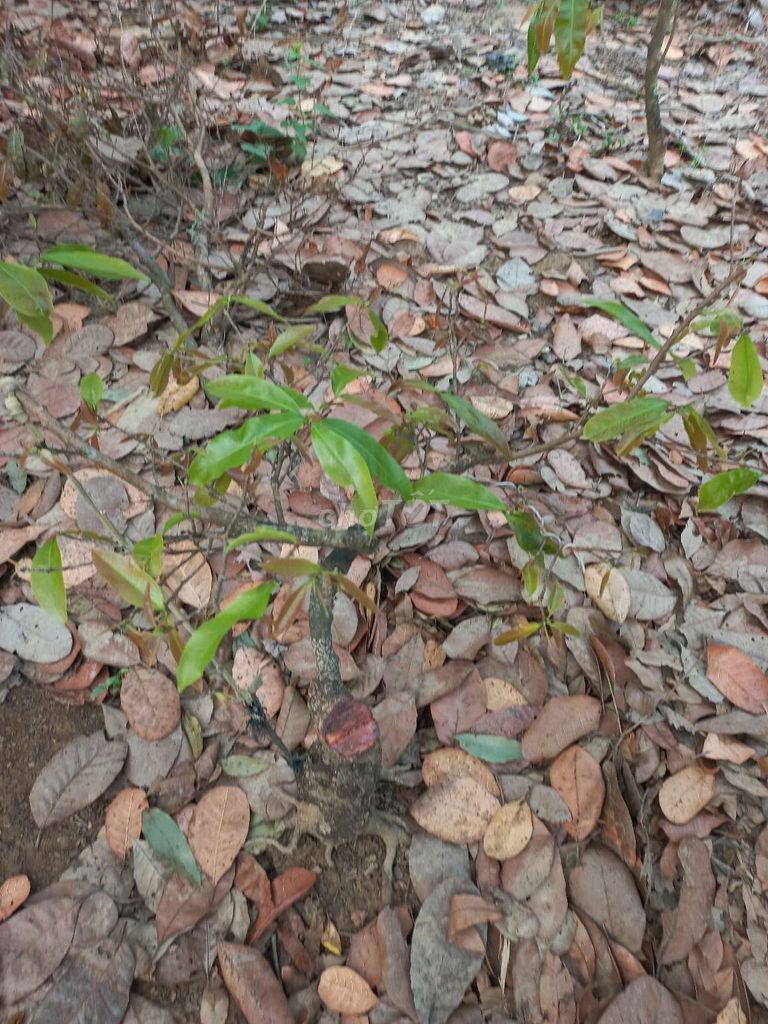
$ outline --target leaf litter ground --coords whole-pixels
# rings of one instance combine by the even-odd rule
[[[494,517],[411,506],[394,510],[374,559],[356,558],[348,577],[360,588],[372,583],[381,611],[372,618],[340,593],[333,622],[344,681],[374,708],[396,809],[409,811],[413,838],[396,863],[392,900],[381,901],[378,840],[363,837],[336,850],[333,870],[309,837],[289,856],[266,848],[293,807],[283,794],[291,769],[245,735],[242,708],[151,681],[175,676],[171,654],[120,628],[132,616],[103,585],[81,534],[111,530],[137,541],[154,534],[160,509],[120,478],[76,460],[77,484],[22,453],[35,442],[29,425],[4,423],[2,661],[3,840],[0,849],[0,995],[4,1013],[48,1021],[77,1005],[93,1021],[312,1021],[325,1009],[350,1021],[676,1021],[728,1024],[764,1019],[768,1001],[768,832],[764,831],[768,646],[765,487],[729,504],[720,518],[697,515],[691,500],[704,474],[676,419],[654,440],[625,456],[579,444],[473,474],[523,496],[570,549],[552,565],[573,637],[492,644],[532,612],[520,580],[527,557]],[[369,376],[352,381],[343,414],[378,437],[392,417],[436,399],[387,384],[413,376],[466,398],[516,445],[554,442],[580,412],[576,376],[592,388],[614,362],[643,350],[643,339],[573,301],[574,292],[621,300],[663,337],[738,258],[750,261],[735,302],[760,346],[768,324],[768,163],[765,46],[742,35],[744,14],[726,19],[715,5],[681,12],[661,76],[670,146],[661,190],[643,180],[640,84],[647,19],[592,40],[574,85],[565,88],[546,58],[534,83],[525,79],[521,5],[462,3],[268,4],[261,32],[237,11],[190,6],[119,26],[94,9],[16,3],[16,43],[24,55],[47,39],[43,87],[81,77],[112,93],[105,167],[128,176],[133,216],[163,240],[173,293],[124,288],[114,313],[62,296],[50,349],[12,326],[0,335],[2,372],[19,376],[32,399],[65,424],[86,417],[78,385],[91,372],[105,383],[99,450],[171,489],[175,454],[240,421],[237,411],[210,408],[194,378],[152,397],[148,376],[173,335],[168,316],[198,316],[249,267],[238,288],[291,316],[332,291],[372,297],[391,339],[383,353],[344,343],[345,331],[365,343],[372,324],[350,305],[311,339]],[[178,227],[142,180],[141,144],[119,117],[174,73],[151,35],[180,45],[196,91],[216,186],[215,221],[201,241],[190,203]],[[309,724],[302,691],[315,669],[304,612],[283,585],[269,617],[233,642],[233,682],[261,679],[265,711],[290,749],[300,748]],[[28,258],[50,244],[77,241],[130,257],[114,240],[106,183],[72,179],[69,207],[45,191],[35,199],[5,158],[6,255]],[[766,398],[744,416],[727,392],[728,351],[714,360],[696,334],[687,339],[700,371],[686,383],[675,367],[652,378],[654,391],[696,404],[735,453],[747,437],[753,465],[765,470]],[[216,546],[180,538],[164,570],[191,616],[206,608],[223,565]],[[55,626],[30,604],[29,557],[59,532],[73,627]],[[303,462],[280,485],[291,522],[336,524],[347,512],[346,496]],[[285,352],[280,373],[306,394],[327,388],[327,366],[297,348]],[[281,124],[287,99],[294,121],[312,127],[306,153],[294,123],[260,163],[257,130],[238,135],[231,125]],[[218,597],[228,595],[280,549],[256,542],[228,570]],[[230,321],[223,351],[232,360],[264,337],[265,323]],[[170,123],[153,157],[195,185]],[[253,510],[274,518],[275,499],[268,473],[256,471]],[[238,188],[223,174],[243,138],[254,161]],[[430,470],[445,469],[454,449],[437,441],[423,455]],[[132,673],[121,700],[104,696],[106,679],[125,667]],[[28,113],[10,93],[1,110],[7,130]],[[200,353],[221,356],[221,342],[207,335]]]

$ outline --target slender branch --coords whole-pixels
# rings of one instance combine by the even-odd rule
[[[248,514],[238,515],[238,509],[226,502],[209,508],[200,507],[193,512],[187,503],[167,489],[149,482],[139,475],[91,446],[57,421],[27,393],[13,383],[10,387],[24,414],[21,418],[36,421],[61,441],[70,453],[77,454],[87,462],[100,467],[133,486],[162,506],[185,515],[232,530],[232,516],[236,516],[235,527],[238,532],[250,532],[261,526],[290,533],[298,544],[364,553],[372,551],[372,541],[363,528],[356,526],[346,530],[303,527],[287,523],[281,524]]]

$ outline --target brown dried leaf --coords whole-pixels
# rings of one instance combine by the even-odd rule
[[[673,964],[688,957],[696,944],[702,939],[712,922],[712,908],[715,892],[715,879],[712,871],[709,852],[705,843],[699,838],[685,838],[678,846],[678,858],[684,873],[678,906],[673,912],[664,912],[662,916],[664,931],[659,962],[664,965]]]
[[[714,795],[716,782],[716,772],[710,771],[699,765],[695,764],[686,767],[665,780],[659,792],[659,802],[662,812],[669,821],[678,825],[686,824],[705,808]]]
[[[204,795],[196,806],[189,828],[189,842],[198,864],[215,885],[234,862],[247,837],[250,820],[250,809],[246,795],[238,786],[218,786]]]
[[[465,776],[443,778],[416,800],[411,809],[411,814],[416,822],[429,833],[448,842],[459,843],[477,842],[483,838],[489,822],[500,806],[498,799],[490,794],[487,789],[473,778]]]
[[[511,801],[500,808],[494,815],[490,822],[483,838],[483,848],[487,856],[500,861],[504,861],[521,853],[529,843],[533,833],[533,822],[530,808],[525,801]]]
[[[27,906],[0,925],[0,1005],[11,1005],[31,993],[49,977],[65,957],[72,941],[80,905],[78,900],[62,896],[48,898]]]
[[[378,998],[365,980],[348,966],[334,966],[325,969],[320,976],[318,983],[318,994],[326,1008],[332,1012],[344,1014],[366,1014],[377,1004]]]
[[[601,704],[597,699],[584,695],[554,697],[545,704],[536,720],[526,731],[522,740],[523,758],[535,764],[556,757],[559,753],[596,729],[599,724],[601,712]]]
[[[652,977],[644,976],[630,983],[624,991],[617,996],[599,1019],[599,1024],[655,1024],[683,1024],[683,1017],[680,1006],[671,993]]]
[[[459,748],[440,748],[425,756],[422,765],[422,777],[427,787],[433,787],[447,778],[469,777],[479,784],[494,797],[500,797],[500,789],[493,772],[479,759]]]
[[[26,875],[21,874],[7,877],[0,886],[0,922],[4,921],[23,905],[30,893],[31,889],[30,880]]]
[[[234,943],[220,942],[217,947],[218,961],[223,980],[236,1003],[247,1024],[293,1024],[294,1018],[289,1008],[287,999],[281,985],[263,955],[255,949]]]
[[[127,743],[123,740],[108,741],[100,731],[87,736],[78,737],[54,755],[38,776],[31,789],[29,799],[33,817],[40,828],[64,820],[96,800],[109,786],[123,767],[128,749]]]
[[[213,581],[212,570],[192,539],[171,539],[172,550],[163,554],[163,569],[167,586],[177,595],[179,600],[191,607],[199,610],[205,608],[211,596]]]
[[[235,875],[232,867],[219,881],[215,887],[206,879],[199,887],[177,873],[173,875],[165,886],[156,911],[155,923],[158,941],[162,942],[191,929],[204,917],[218,906],[230,890]]]
[[[563,823],[564,830],[580,843],[594,830],[600,816],[604,803],[606,790],[599,764],[587,751],[578,746],[572,746],[559,755],[550,767],[550,784],[562,797],[571,812],[571,820]]]
[[[105,822],[105,831],[107,844],[118,859],[125,860],[132,847],[134,842],[140,838],[142,827],[142,813],[148,806],[148,800],[143,790],[139,788],[127,788],[118,793],[107,808]]]
[[[707,647],[707,676],[724,695],[735,705],[745,711],[755,714],[763,714],[768,703],[768,677],[746,653],[732,646],[710,643]]]
[[[169,678],[159,671],[141,666],[137,666],[128,670],[123,681],[120,692],[121,707],[134,731],[143,739],[149,741],[158,741],[171,734],[179,723],[181,718],[181,709],[178,689]]]
[[[569,887],[574,904],[588,914],[614,938],[636,954],[641,948],[646,926],[645,912],[632,875],[626,866],[609,850],[595,845],[583,851],[580,863],[572,871],[569,880]]]

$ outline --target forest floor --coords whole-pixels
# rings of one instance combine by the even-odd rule
[[[659,86],[669,150],[660,186],[644,176],[643,65],[653,10],[608,7],[568,84],[550,53],[528,77],[523,4],[484,1],[140,5],[120,15],[87,0],[16,0],[0,85],[2,259],[31,263],[48,247],[78,243],[133,263],[153,280],[108,282],[111,306],[59,284],[54,291],[54,338],[48,347],[9,316],[0,332],[0,376],[21,386],[31,404],[0,422],[0,876],[0,1022],[61,1020],[82,1005],[88,1022],[174,1022],[362,1021],[737,1024],[768,1019],[768,616],[768,485],[760,481],[709,515],[696,510],[700,483],[727,466],[768,472],[768,397],[742,410],[728,387],[732,340],[721,346],[694,329],[679,350],[696,372],[665,362],[645,389],[706,417],[722,450],[702,460],[676,414],[640,446],[623,452],[567,434],[584,416],[587,395],[619,403],[625,366],[648,350],[646,335],[580,300],[620,301],[662,341],[740,265],[745,275],[720,301],[738,312],[765,366],[768,325],[768,46],[736,4],[683,4],[670,38]],[[401,459],[410,478],[455,467],[534,515],[561,548],[533,580],[527,555],[497,512],[421,502],[393,505],[372,553],[356,557],[347,575],[377,606],[375,612],[340,592],[333,625],[343,680],[371,707],[381,733],[387,794],[412,834],[395,859],[391,893],[382,892],[383,844],[373,835],[340,844],[331,855],[309,834],[288,854],[269,844],[289,828],[291,769],[262,736],[249,737],[242,707],[198,686],[176,697],[174,656],[138,609],[108,587],[91,555],[107,533],[134,543],[152,538],[168,519],[161,503],[51,433],[50,417],[103,455],[181,497],[186,453],[243,420],[242,410],[217,408],[197,382],[213,368],[239,366],[249,350],[265,361],[272,379],[318,401],[328,396],[334,366],[351,367],[332,412],[379,439],[407,417],[415,441]],[[285,578],[265,617],[224,644],[235,688],[260,678],[264,712],[292,751],[307,738],[306,685],[316,671],[306,615]],[[193,624],[286,549],[257,539],[226,558],[221,540],[198,533],[167,547],[162,575]],[[252,514],[305,527],[350,525],[348,495],[308,458],[253,462],[245,496]],[[179,333],[227,293],[244,295],[314,329],[267,356],[283,326],[233,307],[197,332],[198,348],[156,395],[149,377]],[[68,625],[31,611],[30,558],[57,535],[68,593]],[[364,307],[339,301],[324,320],[304,312],[331,293],[367,300],[387,330],[381,350]],[[211,875],[200,823],[217,813],[227,870]],[[455,424],[440,400],[456,393],[480,415]],[[141,814],[147,800],[179,826],[162,837]],[[95,417],[80,390],[90,374],[104,385]],[[472,456],[501,433],[506,455]],[[540,628],[548,601],[564,631]],[[225,804],[233,791],[245,807],[245,821]]]

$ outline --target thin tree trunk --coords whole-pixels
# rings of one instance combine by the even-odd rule
[[[660,0],[653,31],[647,52],[644,88],[648,147],[646,167],[648,175],[658,182],[663,174],[666,143],[661,117],[658,92],[658,76],[663,60],[662,48],[664,37],[675,7],[676,0]]]

